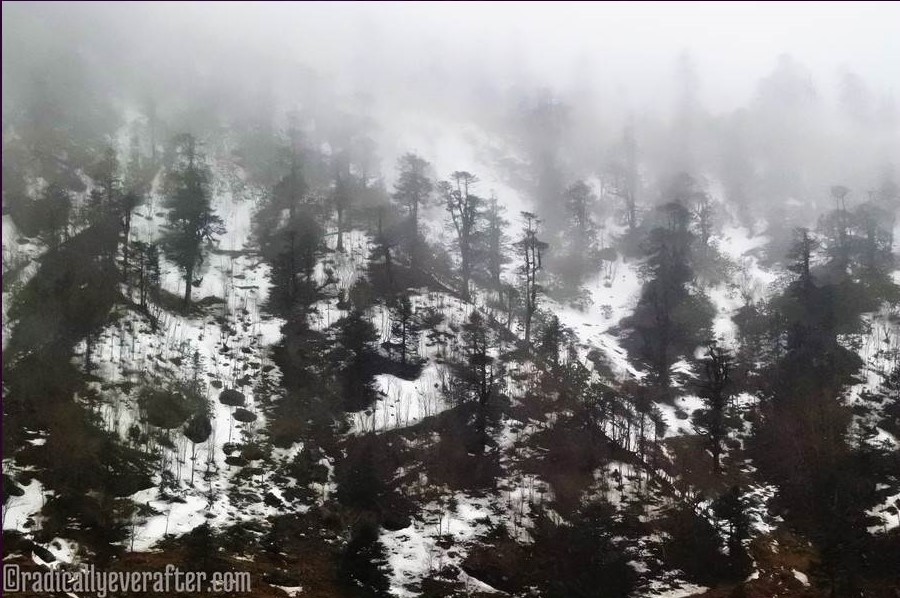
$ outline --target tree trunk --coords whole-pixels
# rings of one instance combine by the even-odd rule
[[[417,260],[419,248],[418,219],[418,201],[414,201],[412,205],[412,232],[411,230],[412,235],[410,245],[410,269],[415,270],[417,266]]]
[[[191,305],[191,297],[193,278],[193,271],[194,269],[192,265],[186,270],[185,277],[184,307],[187,308]]]
[[[337,246],[336,248],[338,252],[344,252],[343,239],[343,209],[339,208],[337,210]]]

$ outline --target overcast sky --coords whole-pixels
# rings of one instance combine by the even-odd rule
[[[585,72],[636,97],[646,97],[671,85],[674,59],[684,50],[689,51],[700,74],[704,101],[723,108],[748,97],[760,77],[771,71],[779,54],[788,53],[811,69],[819,85],[832,85],[844,67],[860,73],[876,92],[897,94],[900,84],[900,3],[856,2],[742,2],[490,3],[440,2],[418,3],[319,3],[229,3],[218,5],[210,16],[210,5],[151,7],[152,12],[165,14],[162,23],[191,22],[209,34],[272,51],[297,50],[297,58],[334,74],[353,75],[362,58],[368,69],[384,69],[374,74],[389,78],[393,73],[420,70],[429,54],[447,60],[475,61],[528,72],[551,86],[564,86]]]
[[[703,103],[713,108],[729,108],[748,99],[760,78],[772,70],[780,53],[788,53],[812,70],[818,86],[833,87],[843,69],[855,70],[878,95],[900,93],[900,2],[614,2],[606,3],[458,2],[394,3],[274,2],[178,3],[108,3],[29,6],[27,11],[49,23],[70,28],[72,41],[115,33],[118,46],[135,43],[156,44],[160,51],[223,45],[261,57],[268,55],[294,59],[342,81],[348,87],[407,85],[411,76],[438,67],[456,72],[470,68],[482,69],[497,78],[519,79],[524,75],[549,87],[564,88],[586,78],[605,92],[612,90],[640,104],[671,90],[675,60],[683,50],[689,51],[700,77]]]

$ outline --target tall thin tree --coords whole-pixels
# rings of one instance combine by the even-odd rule
[[[204,244],[213,241],[216,236],[224,233],[223,222],[214,212],[211,206],[210,189],[210,173],[198,152],[196,139],[191,134],[183,134],[176,139],[177,160],[166,176],[165,207],[169,209],[167,226],[161,241],[163,251],[182,271],[185,283],[184,307],[190,306],[192,289],[196,274],[203,264],[205,257]]]

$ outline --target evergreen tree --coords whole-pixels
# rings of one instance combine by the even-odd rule
[[[336,344],[332,352],[333,361],[337,367],[337,376],[341,386],[344,409],[348,411],[357,411],[369,407],[375,400],[374,376],[376,372],[377,355],[375,344],[378,339],[375,328],[359,309],[354,308],[336,323]]]
[[[820,259],[817,253],[820,243],[806,228],[795,230],[795,241],[788,255],[789,262],[787,268],[792,274],[792,279],[783,294],[770,300],[772,313],[776,320],[775,326],[781,335],[778,340],[787,351],[781,364],[789,369],[806,368],[834,380],[843,380],[859,367],[859,358],[838,342],[838,335],[856,333],[862,329],[861,313],[873,307],[861,294],[859,285],[844,276],[837,278],[816,274],[816,262]]]
[[[420,228],[419,217],[420,209],[428,206],[430,198],[434,185],[428,175],[429,163],[414,153],[407,153],[399,158],[397,167],[399,174],[394,190],[393,198],[406,209],[409,220],[408,241],[408,249],[411,268],[416,268],[419,261]]]
[[[498,202],[496,196],[492,196],[485,211],[486,263],[489,283],[494,289],[501,290],[502,286],[501,276],[503,266],[510,260],[506,254],[508,242],[508,238],[505,232],[505,228],[509,223],[503,216],[505,209]]]
[[[51,183],[44,190],[36,206],[37,212],[44,218],[44,224],[42,236],[46,244],[51,247],[55,247],[68,238],[69,221],[72,208],[72,199],[70,193],[56,183]]]
[[[123,277],[126,281],[128,277],[130,254],[130,236],[132,221],[132,215],[135,208],[142,203],[149,190],[148,170],[144,164],[140,150],[139,137],[134,133],[131,138],[131,142],[128,162],[123,183],[123,190],[118,210],[122,231]]]
[[[721,457],[724,442],[727,437],[731,425],[730,392],[733,358],[730,351],[718,345],[714,340],[707,345],[707,356],[701,361],[702,371],[701,378],[697,385],[698,393],[704,404],[704,408],[694,412],[694,428],[705,439],[706,448],[712,453],[713,469],[716,473],[721,473]]]
[[[84,208],[84,224],[105,235],[119,235],[119,219],[123,210],[124,194],[119,162],[114,148],[107,146],[104,150],[100,159],[90,167],[88,172],[94,184]],[[102,257],[111,263],[115,262],[117,245],[104,253]]]
[[[421,326],[415,313],[408,295],[404,295],[400,298],[394,311],[396,315],[393,319],[391,326],[391,340],[388,345],[395,351],[399,352],[401,365],[405,365],[417,355],[421,330]]]
[[[890,274],[896,264],[893,254],[893,228],[895,219],[893,213],[875,202],[867,202],[857,207],[853,224],[856,230],[855,263],[857,275],[866,282],[870,290],[879,293],[890,279]]]
[[[456,236],[457,248],[460,258],[460,273],[462,281],[462,294],[464,299],[468,299],[470,295],[470,281],[472,276],[480,219],[484,201],[472,192],[478,181],[477,177],[469,172],[457,171],[451,174],[452,182],[442,181],[439,185],[439,190],[452,223]]]
[[[559,263],[556,268],[566,286],[573,290],[578,290],[596,264],[599,252],[596,226],[593,215],[597,205],[597,197],[584,181],[577,181],[567,188],[563,197],[568,217],[567,225],[564,234]]]
[[[196,276],[205,261],[204,244],[212,242],[216,236],[224,233],[223,221],[211,209],[210,186],[210,174],[197,150],[195,138],[189,133],[176,138],[177,161],[167,174],[165,184],[165,206],[168,210],[168,224],[161,240],[162,251],[182,270],[185,283],[184,306],[190,307],[192,288],[196,281]]]
[[[779,486],[779,498],[792,525],[810,538],[821,554],[820,570],[833,595],[853,595],[863,564],[861,558],[869,523],[866,511],[876,504],[874,483],[864,472],[870,467],[872,459],[867,449],[853,446],[848,440],[852,414],[842,395],[854,382],[862,364],[857,354],[838,341],[842,334],[858,333],[861,329],[862,303],[853,298],[860,286],[845,275],[835,278],[818,267],[817,241],[806,229],[797,229],[788,267],[794,276],[782,294],[772,299],[770,306],[775,334],[784,347],[765,373],[767,399],[762,405],[751,445],[759,469]]]
[[[622,201],[622,209],[623,219],[630,232],[634,232],[638,225],[638,197],[640,190],[640,182],[637,157],[637,146],[633,124],[628,124],[623,131],[622,139],[616,150],[616,156],[612,161],[609,169],[611,193]]]
[[[750,521],[747,512],[748,506],[741,495],[740,486],[733,486],[714,502],[712,508],[717,517],[725,521],[728,525],[726,543],[732,573],[735,578],[741,578],[745,577],[750,566],[751,562],[743,543],[750,537]]]
[[[362,588],[365,596],[371,596],[377,598],[386,598],[390,596],[390,584],[386,574],[388,570],[387,551],[379,539],[379,526],[368,520],[362,520],[355,525],[351,533],[349,541],[341,554],[338,569],[343,579],[356,591]]]
[[[846,205],[846,198],[849,193],[849,189],[839,185],[831,187],[831,194],[835,205],[835,209],[820,219],[820,227],[823,231],[828,241],[825,246],[826,253],[836,274],[842,277],[846,275],[850,268],[852,250],[851,227],[851,217]]]
[[[254,216],[254,235],[264,258],[271,264],[274,289],[270,299],[272,307],[282,313],[289,313],[296,305],[305,310],[316,301],[320,289],[314,278],[315,267],[325,250],[325,231],[322,225],[322,208],[311,194],[300,164],[297,133],[291,128],[290,164],[287,171],[275,185],[267,199]]]
[[[550,372],[554,372],[559,369],[560,361],[560,353],[565,341],[565,331],[557,315],[553,314],[548,317],[541,328],[536,349],[536,353],[544,359],[549,367]]]
[[[532,323],[537,310],[539,293],[542,288],[538,280],[538,273],[543,269],[542,262],[544,252],[548,249],[549,245],[538,238],[538,231],[541,221],[531,212],[521,212],[525,221],[522,238],[515,245],[516,249],[521,252],[522,260],[519,271],[523,289],[522,296],[525,308],[524,319],[525,344],[530,346],[531,341]]]
[[[388,205],[380,205],[375,208],[377,224],[374,239],[374,250],[370,253],[369,268],[369,278],[376,293],[393,301],[398,292],[406,292],[401,290],[403,279],[398,277],[399,273],[396,268],[396,249],[405,245],[408,237],[404,238],[403,228],[409,223],[398,222],[395,214]]]
[[[463,326],[463,341],[466,359],[463,377],[473,396],[481,408],[485,407],[490,399],[494,395],[498,381],[497,369],[495,363],[495,359],[490,353],[492,343],[490,330],[482,315],[474,309],[468,320]]]
[[[160,280],[159,249],[157,244],[150,244],[140,241],[135,241],[133,245],[134,257],[136,264],[135,270],[131,273],[132,285],[136,283],[138,288],[139,304],[142,308],[146,308],[148,299],[157,299],[159,290]]]
[[[474,400],[476,405],[475,430],[478,449],[477,454],[481,454],[485,445],[488,441],[487,426],[488,416],[491,400],[496,397],[501,378],[500,365],[492,353],[494,337],[484,317],[474,309],[462,330],[465,360],[458,368],[458,377],[466,397],[470,400]]]
[[[625,344],[629,351],[650,368],[656,384],[664,390],[670,387],[670,368],[679,356],[692,355],[695,348],[709,338],[713,309],[707,298],[698,292],[692,292],[693,272],[691,254],[694,237],[689,229],[690,213],[682,204],[673,202],[660,207],[656,214],[656,224],[648,233],[644,249],[646,257],[642,267],[645,280],[637,306],[633,315],[623,320],[622,326],[626,333]]]
[[[119,201],[122,190],[122,180],[118,158],[114,148],[108,146],[104,149],[101,159],[92,167],[90,175],[96,186],[92,198],[93,209],[95,218],[107,213],[114,212]]]

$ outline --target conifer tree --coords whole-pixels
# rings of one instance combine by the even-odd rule
[[[645,280],[637,306],[633,315],[623,320],[622,326],[626,334],[624,343],[631,353],[648,366],[659,389],[668,389],[670,385],[670,368],[679,356],[692,355],[695,348],[709,338],[713,310],[708,300],[692,288],[693,274],[691,250],[694,238],[689,228],[690,212],[679,203],[672,202],[657,209],[655,226],[649,230],[644,246],[645,260],[641,268]]]
[[[395,311],[396,317],[392,320],[391,331],[392,340],[390,344],[391,348],[400,354],[401,365],[405,365],[417,355],[421,330],[421,326],[415,313],[408,295],[404,295],[399,299]]]
[[[521,256],[522,260],[519,270],[523,288],[522,297],[525,309],[524,318],[524,338],[526,345],[530,345],[533,319],[537,310],[539,294],[542,288],[538,281],[538,274],[543,268],[542,262],[544,253],[550,245],[538,238],[538,231],[541,221],[531,212],[521,212],[525,221],[522,238],[515,245]]]
[[[337,367],[337,376],[341,387],[344,408],[348,411],[356,411],[368,407],[376,399],[376,391],[374,387],[375,364],[377,357],[375,346],[378,337],[375,329],[371,322],[365,318],[361,310],[354,307],[347,315],[337,322],[336,345],[332,351],[332,358]]]
[[[474,188],[478,181],[477,177],[469,172],[457,171],[451,174],[452,182],[442,181],[439,185],[439,190],[456,235],[457,248],[460,258],[460,273],[462,281],[462,292],[463,298],[468,299],[470,295],[470,283],[475,255],[476,240],[479,230],[479,224],[484,201],[474,193]]]
[[[210,173],[197,149],[196,139],[191,134],[183,134],[176,139],[177,160],[167,174],[165,185],[165,207],[169,209],[167,226],[161,241],[163,251],[182,271],[185,283],[184,304],[186,308],[190,306],[192,288],[196,281],[196,276],[205,261],[205,244],[212,242],[216,236],[224,233],[223,222],[214,212],[211,206],[210,187]]]
[[[712,455],[713,469],[716,473],[721,473],[721,457],[724,442],[727,437],[731,423],[730,389],[731,385],[730,377],[733,369],[733,358],[730,352],[715,341],[711,341],[707,346],[707,354],[701,363],[702,367],[701,377],[697,385],[699,397],[703,400],[704,408],[694,412],[694,427],[704,439],[706,447]]]
[[[509,260],[507,254],[508,238],[505,232],[505,228],[509,223],[504,217],[504,207],[498,203],[496,196],[492,196],[485,212],[486,241],[485,245],[487,274],[489,283],[494,289],[501,290],[502,286],[501,276],[503,267]]]
[[[419,156],[413,153],[407,153],[398,160],[398,179],[394,187],[393,198],[406,209],[409,222],[408,236],[410,267],[417,267],[419,260],[420,228],[419,217],[420,209],[428,205],[434,185],[428,175],[429,163]]]

